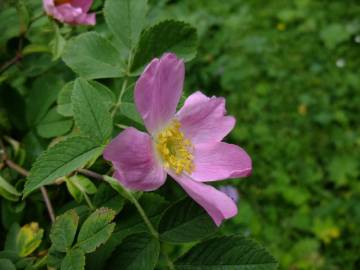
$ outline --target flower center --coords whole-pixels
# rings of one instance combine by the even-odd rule
[[[156,148],[164,164],[165,168],[170,168],[174,170],[178,175],[184,171],[188,173],[192,173],[194,169],[192,150],[193,150],[193,146],[190,140],[186,139],[184,135],[180,130],[181,125],[179,121],[175,119],[164,129],[158,134],[155,140],[156,142]]]
[[[73,0],[56,0],[54,1],[55,5],[56,6],[68,3],[69,3]]]

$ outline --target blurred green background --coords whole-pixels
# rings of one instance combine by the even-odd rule
[[[237,233],[251,236],[267,247],[280,262],[280,270],[316,269],[335,270],[360,269],[360,95],[360,2],[353,0],[295,0],[291,1],[279,0],[180,0],[175,1],[151,0],[149,18],[152,23],[167,18],[175,18],[187,21],[197,27],[199,38],[198,56],[187,65],[186,90],[188,94],[200,89],[209,95],[226,96],[228,112],[237,117],[237,125],[227,140],[242,146],[253,158],[253,175],[245,179],[225,182],[237,186],[240,194],[239,215],[223,227],[224,233]],[[22,61],[23,74],[29,77],[29,81],[9,75],[12,82],[11,86],[23,92],[32,77],[38,75],[51,68],[50,74],[58,76],[69,82],[75,75],[60,62],[52,62],[50,55],[44,54],[39,57],[31,55]],[[25,136],[20,136],[25,149],[30,146],[26,159],[34,159],[48,144],[32,131]],[[21,119],[24,113],[24,103],[3,101],[2,106],[14,110],[10,120],[19,124],[16,128],[22,132]],[[29,32],[31,42],[43,41],[48,44],[50,30],[45,28],[40,20]],[[18,40],[10,40],[7,45],[10,49],[1,51],[2,62],[10,58],[16,49],[11,49]],[[19,27],[2,29],[3,39],[17,36]],[[103,18],[99,13],[96,31],[107,32]],[[96,0],[93,9],[100,10],[103,0]],[[106,80],[115,90],[119,88],[117,81]],[[7,126],[8,119],[3,118],[0,110],[0,124]],[[16,22],[16,11],[12,10],[8,15]],[[70,27],[63,27],[64,34],[70,33]],[[88,31],[85,27],[78,27],[77,32]],[[39,76],[39,85],[45,79],[50,77]],[[41,1],[31,0],[37,3],[41,14]],[[20,99],[16,95],[9,98],[15,100]],[[0,81],[8,79],[0,76]]]
[[[186,0],[182,1],[152,1],[155,7],[152,12],[158,16],[174,17],[188,21],[196,26],[200,37],[198,57],[187,66],[186,89],[190,92],[199,89],[211,95],[226,96],[228,112],[236,116],[237,124],[229,139],[245,148],[253,158],[253,174],[250,178],[228,182],[238,187],[240,194],[239,215],[227,223],[226,231],[243,233],[252,236],[265,245],[280,261],[281,269],[360,269],[360,123],[359,119],[360,109],[360,3],[356,1],[321,1],[299,0],[294,1],[230,0]]]

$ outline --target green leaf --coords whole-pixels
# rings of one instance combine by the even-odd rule
[[[2,221],[2,224],[5,229],[9,229],[15,223],[23,222],[21,221],[24,219],[25,211],[25,205],[26,207],[25,201],[13,202],[5,200],[3,200],[0,206],[0,213]],[[8,236],[11,236],[8,234],[6,238],[6,240],[8,240]],[[12,238],[12,239],[16,239],[17,231],[16,234],[14,238]],[[13,241],[16,242],[15,240]]]
[[[359,174],[359,163],[356,157],[350,155],[338,154],[333,157],[328,163],[327,167],[329,174],[329,180],[334,182],[338,186],[343,186],[347,184],[352,178],[355,179]]]
[[[71,97],[74,86],[74,81],[69,81],[71,82],[66,83],[61,90],[58,96],[57,101],[58,106],[57,107],[57,111],[62,115],[67,117],[73,115],[72,103],[71,102]]]
[[[47,255],[40,257],[35,260],[32,258],[31,257],[31,261],[27,258],[23,259],[30,262],[28,264],[30,268],[31,267],[31,263],[34,269],[42,269],[46,268],[46,267],[48,260],[48,255]]]
[[[61,264],[61,270],[83,270],[85,267],[85,256],[84,252],[80,249],[71,249],[66,255]]]
[[[124,237],[123,236],[122,234],[118,232],[114,232],[106,243],[98,248],[95,252],[91,253],[87,258],[87,269],[90,270],[107,269],[106,267],[106,263],[107,261],[111,256],[113,252],[116,248],[122,241]]]
[[[24,192],[24,196],[26,196],[31,192],[40,187],[51,183],[58,178],[66,175],[86,164],[87,161],[101,152],[103,148],[98,146],[99,145],[92,140],[84,137],[73,137],[58,143],[41,154],[34,164],[30,171],[30,174],[25,185]]]
[[[17,0],[17,6],[16,4],[17,11],[19,18],[20,31],[21,33],[25,33],[28,27],[30,20],[29,12],[27,7],[23,0],[19,0],[18,2]]]
[[[17,201],[19,197],[21,194],[10,184],[0,175],[0,195],[6,199],[12,201]]]
[[[73,109],[71,99],[72,94],[74,86],[74,81],[69,81],[71,82],[66,83],[60,92],[57,101],[57,105],[58,103],[57,109],[60,114],[64,116],[73,116]],[[93,87],[97,89],[99,93],[101,93],[99,97],[101,96],[101,101],[102,99],[105,105],[105,106],[109,108],[112,107],[115,102],[115,96],[113,92],[108,88],[102,84],[98,82],[94,81],[88,81]]]
[[[12,251],[18,253],[17,240],[17,236],[21,228],[17,223],[13,223],[7,233],[4,248],[4,250]],[[3,209],[2,210],[3,212]]]
[[[335,48],[337,45],[349,39],[351,35],[347,30],[345,25],[335,23],[327,26],[320,32],[320,36],[323,41],[328,48],[331,49]]]
[[[41,78],[45,78],[43,79],[49,78],[50,74],[47,76],[39,76],[41,75],[54,66],[55,66],[56,62],[51,60],[51,54],[43,53],[33,53],[22,58],[21,65],[21,73],[28,77],[33,77],[38,76]],[[55,82],[54,80],[53,83]]]
[[[79,221],[79,217],[75,210],[70,210],[57,217],[54,223],[51,228],[50,237],[52,244],[52,249],[58,251],[65,252],[71,247],[74,240],[78,225]]]
[[[26,108],[26,112],[27,120],[30,126],[36,126],[46,114],[51,106],[55,101],[62,86],[63,82],[56,77],[52,75],[48,76],[42,76],[35,80],[29,93],[27,100]]]
[[[18,233],[16,240],[16,244],[18,252],[19,257],[25,257],[31,254],[41,243],[44,231],[44,230],[39,228],[38,223],[34,222],[32,222],[32,223],[24,225],[20,230]]]
[[[77,124],[83,134],[91,137],[102,143],[109,139],[111,135],[112,129],[112,119],[111,115],[109,111],[110,107],[106,107],[104,103],[98,101],[105,99],[102,96],[102,92],[98,91],[98,89],[94,87],[87,81],[84,79],[80,78],[75,81],[74,89],[71,97],[73,106],[74,117]]]
[[[9,201],[18,201],[19,197],[20,196],[14,196],[13,194],[9,193],[4,189],[0,187],[0,196]]]
[[[6,259],[0,259],[0,270],[16,270],[16,267],[15,266],[10,260]]]
[[[109,78],[115,78],[122,77],[124,73],[123,65],[121,62],[121,55],[108,40],[104,38],[95,32],[88,32],[73,38],[67,42],[62,57],[65,63],[75,72],[88,79]]]
[[[86,177],[81,175],[75,175],[68,178],[66,178],[66,184],[68,189],[70,193],[74,198],[77,202],[81,202],[83,200],[84,194],[84,193],[88,194],[92,194],[96,193],[97,189],[95,185]]]
[[[207,237],[215,233],[218,227],[214,223],[207,213],[192,200],[188,198],[186,198],[175,203],[166,210],[160,221],[159,228],[159,233],[162,240],[175,243],[181,243],[197,241]]]
[[[36,18],[32,17],[31,19],[32,21],[28,29],[25,34],[26,35],[26,39],[30,41],[31,44],[44,44],[48,45],[53,36],[53,27],[52,25],[53,21],[48,19],[47,16],[43,16]],[[30,10],[33,16],[34,14],[34,9],[29,7]],[[27,3],[31,2],[32,1],[26,0]]]
[[[89,194],[94,194],[97,192],[97,188],[96,187],[90,179],[82,175],[77,175],[70,177],[71,181],[78,187],[81,192]]]
[[[2,84],[1,83],[0,92],[0,105],[3,117],[5,117],[5,122],[11,121],[8,124],[4,123],[5,125],[12,124],[14,128],[23,131],[28,130],[26,118],[25,101],[24,97],[14,88],[6,84]],[[6,129],[10,129],[10,126],[3,131],[3,133]],[[16,106],[13,105],[16,104]]]
[[[99,208],[87,218],[81,228],[77,241],[77,246],[83,250],[86,253],[92,252],[96,250],[96,248],[107,241],[111,235],[115,227],[115,223],[109,223],[114,219],[115,215],[115,211],[107,208]]]
[[[144,125],[142,118],[136,108],[135,104],[127,102],[123,102],[122,104],[121,102],[120,110],[123,115],[132,120],[142,125]]]
[[[56,269],[60,269],[61,265],[61,264],[63,260],[66,255],[65,253],[61,252],[55,250],[53,246],[51,246],[48,251],[47,260],[47,264],[48,266]]]
[[[37,135],[38,134],[34,131],[30,131],[30,132],[26,134],[26,135],[22,141],[22,144],[26,153],[26,161],[28,164],[32,164],[46,148],[48,144],[48,141],[44,139]]]
[[[65,118],[58,113],[56,109],[57,108],[53,108],[48,111],[48,113],[42,119],[36,127],[38,135],[44,138],[50,138],[59,136],[64,135],[70,131],[73,124],[73,120],[68,118]]]
[[[6,42],[7,40],[17,36],[20,34],[20,24],[16,9],[11,7],[3,10],[0,13],[0,34],[1,32],[0,39],[0,45]]]
[[[43,53],[43,52],[47,53],[51,53],[51,51],[47,45],[37,44],[30,44],[26,46],[25,46],[23,50],[22,51],[23,56],[35,53]]]
[[[83,200],[84,196],[83,194],[71,180],[68,179],[70,178],[66,178],[65,183],[66,181],[66,186],[68,190],[68,191],[75,200],[79,203]]]
[[[58,26],[54,21],[53,24],[54,37],[50,43],[49,44],[50,47],[53,55],[52,60],[56,60],[60,58],[64,50],[66,43],[66,41],[62,35],[61,36],[60,30]]]
[[[187,61],[195,57],[197,48],[197,38],[196,29],[189,24],[180,21],[168,20],[159,23],[154,26],[143,31],[140,37],[140,40],[136,49],[131,69],[134,72],[149,62],[155,57],[159,57],[166,52],[171,52],[176,53],[178,57],[182,58]]]
[[[3,249],[5,250],[0,251],[0,259],[8,259],[12,261],[16,261],[20,259],[16,252],[12,251],[13,250],[9,250]]]
[[[245,237],[233,236],[225,236],[212,239],[199,244],[189,250],[186,254],[176,261],[176,269],[181,270],[213,270],[217,269],[236,270],[272,270],[277,269],[277,262],[265,249],[255,242]]]
[[[106,0],[104,7],[104,14],[106,22],[109,28],[116,38],[122,41],[125,46],[130,49],[134,47],[138,40],[140,34],[142,30],[145,23],[146,14],[147,10],[147,0],[125,0],[121,1],[117,0]]]
[[[119,181],[112,177],[105,175],[104,178],[105,181],[110,184],[111,187],[118,192],[121,196],[130,201],[134,200],[132,198],[128,193],[132,191],[130,191],[126,190],[126,188],[122,186],[119,182]]]
[[[88,81],[88,83],[92,86],[98,91],[100,100],[104,103],[105,107],[107,107],[110,111],[110,108],[114,105],[116,101],[116,97],[114,93],[106,86],[96,81]]]
[[[121,196],[107,184],[106,183],[102,183],[98,186],[98,190],[95,194],[93,198],[93,202],[96,207],[104,207],[112,209],[117,213],[121,211],[124,206],[125,202],[124,198]]]
[[[159,255],[160,247],[159,241],[151,236],[145,233],[140,233],[127,237],[117,248],[114,254],[110,259],[106,269],[113,270],[121,269],[124,270],[150,270],[154,269],[157,263]]]

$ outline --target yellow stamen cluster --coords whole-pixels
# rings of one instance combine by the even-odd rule
[[[184,171],[190,174],[193,172],[194,168],[192,150],[193,150],[193,146],[190,140],[186,139],[183,132],[180,131],[181,123],[177,120],[173,120],[170,124],[157,135],[156,139],[156,148],[163,162],[165,167],[174,170],[176,174],[180,174]]]

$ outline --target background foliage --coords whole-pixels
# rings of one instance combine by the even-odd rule
[[[228,112],[236,116],[238,124],[228,139],[244,147],[253,159],[254,174],[246,180],[228,182],[238,187],[240,194],[239,215],[216,232],[217,236],[235,234],[253,237],[266,246],[279,261],[281,269],[360,269],[360,222],[359,145],[360,80],[358,75],[360,36],[359,5],[354,1],[295,0],[291,1],[230,0],[221,2],[216,0],[149,1],[149,12],[146,20],[139,14],[134,34],[125,35],[106,24],[119,23],[115,14],[98,14],[96,27],[72,27],[53,23],[43,15],[40,1],[7,1],[0,3],[0,62],[5,63],[20,50],[23,54],[16,64],[0,74],[0,129],[6,140],[7,150],[11,158],[29,170],[36,158],[50,145],[70,135],[76,135],[75,139],[68,139],[60,146],[70,148],[81,140],[81,159],[66,167],[66,174],[85,164],[100,173],[106,173],[109,168],[101,158],[95,161],[101,151],[101,144],[122,129],[107,124],[109,111],[124,84],[123,76],[129,68],[117,60],[133,48],[144,24],[153,28],[142,34],[142,49],[134,50],[135,60],[130,68],[131,74],[138,74],[141,67],[151,59],[151,51],[171,49],[190,61],[194,56],[191,43],[194,33],[186,24],[170,21],[162,32],[158,22],[170,19],[185,21],[196,27],[198,39],[197,56],[187,64],[186,90],[190,93],[198,88],[210,95],[226,96]],[[100,269],[106,265],[107,269],[145,269],[140,259],[151,252],[147,265],[155,266],[154,256],[160,256],[159,269],[165,268],[166,259],[160,249],[174,259],[191,250],[177,262],[179,269],[190,263],[201,264],[204,259],[199,255],[210,246],[215,254],[227,255],[225,251],[210,242],[192,248],[193,244],[173,245],[168,243],[186,243],[213,235],[215,229],[201,210],[187,200],[181,201],[183,192],[170,181],[156,193],[142,195],[139,200],[152,222],[157,225],[162,245],[145,233],[146,229],[135,209],[106,184],[76,175],[61,179],[47,188],[61,225],[50,227],[40,192],[31,192],[43,178],[39,177],[26,186],[30,194],[26,200],[19,199],[26,179],[4,167],[0,180],[1,208],[0,249],[11,250],[11,254],[0,253],[0,265],[10,265],[8,258],[19,257],[17,268],[30,261],[39,269],[45,265],[43,252],[50,247],[48,264],[63,267],[76,264],[79,268]],[[141,119],[135,114],[130,91],[125,91],[122,104],[113,122],[141,127]],[[92,106],[96,107],[98,119],[91,120],[104,126],[96,133],[89,127],[89,118],[80,114]],[[222,240],[236,250],[253,245],[242,238],[228,236]],[[95,219],[102,220],[97,228],[102,235],[87,244],[86,239],[94,234],[89,225]],[[173,215],[194,208],[194,212],[182,220]],[[101,100],[103,105],[84,104],[84,95],[90,95],[87,100]],[[157,33],[170,35],[159,42],[151,43]],[[92,10],[102,11],[104,1],[95,1]],[[63,228],[67,228],[68,239],[57,239]],[[97,142],[80,139],[89,132]],[[132,90],[135,77],[131,77],[125,89]],[[188,231],[202,223],[204,230]],[[177,222],[196,225],[187,227],[177,226]],[[88,201],[97,210],[91,214]],[[83,57],[98,52],[97,58]],[[75,73],[93,81],[78,79]],[[97,46],[77,46],[80,42]],[[57,145],[58,153],[65,151]],[[98,32],[82,34],[91,30]]]
[[[210,94],[227,96],[228,111],[237,117],[237,126],[230,136],[231,140],[244,147],[253,158],[254,169],[252,177],[236,183],[241,193],[240,214],[225,227],[226,231],[240,231],[262,241],[280,261],[281,269],[356,269],[360,267],[359,209],[360,195],[360,150],[359,118],[360,104],[359,54],[360,38],[359,4],[354,1],[310,1],[306,0],[286,1],[235,1],[220,2],[216,1],[179,1],[166,6],[169,13],[189,20],[198,26],[200,35],[198,58],[190,64],[187,89],[204,89]]]

